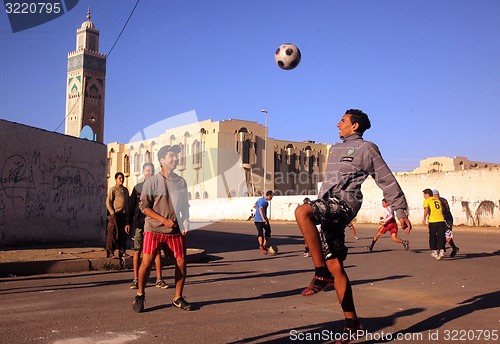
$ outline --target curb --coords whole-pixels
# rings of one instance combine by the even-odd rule
[[[53,260],[24,262],[12,262],[0,263],[0,277],[6,277],[23,276],[45,274],[68,273],[74,273],[92,271],[128,270],[133,268],[133,260],[131,256],[121,260],[107,258],[73,259]],[[187,264],[205,261],[206,257],[205,249],[191,249],[187,248],[186,260]],[[173,265],[175,259],[162,257],[162,266]]]

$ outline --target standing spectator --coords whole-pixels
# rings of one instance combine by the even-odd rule
[[[441,202],[438,198],[434,197],[431,189],[423,189],[424,201],[423,205],[424,207],[424,215],[422,224],[426,225],[428,221],[429,235],[429,246],[432,251],[431,256],[440,261],[444,256],[445,242],[446,244],[445,235],[446,225]]]
[[[254,218],[254,223],[257,229],[258,235],[258,239],[259,247],[261,251],[264,255],[268,255],[267,245],[271,236],[271,228],[267,214],[267,209],[270,201],[273,197],[273,191],[267,190],[265,197],[259,198],[255,204],[256,211]]]
[[[296,220],[310,250],[315,268],[315,276],[305,291],[312,291],[311,295],[320,291],[327,285],[333,282],[338,299],[343,311],[346,323],[341,337],[345,338],[357,334],[358,330],[362,328],[355,309],[351,284],[344,268],[343,262],[346,258],[348,249],[345,245],[345,227],[355,218],[362,204],[361,184],[370,176],[374,178],[377,185],[383,190],[384,196],[393,206],[402,225],[408,232],[412,229],[406,213],[407,204],[404,194],[394,176],[384,161],[376,145],[362,138],[363,133],[371,127],[370,120],[364,112],[354,109],[348,109],[337,125],[343,143],[334,145],[330,148],[324,181],[319,192],[318,199],[298,207],[295,211]],[[339,339],[336,343],[347,343],[351,340]],[[321,224],[321,232],[316,229],[316,224]]]
[[[107,231],[107,236],[106,249],[108,258],[116,258],[115,251],[118,247],[119,253],[119,258],[126,256],[126,247],[127,235],[130,231],[128,216],[129,192],[127,188],[123,186],[124,180],[124,174],[121,172],[116,172],[115,177],[116,185],[110,189],[106,201],[106,206],[110,216]]]
[[[141,193],[143,188],[144,182],[140,182],[134,187],[130,197],[129,214],[129,223],[133,224],[133,229],[135,226],[134,243],[133,268],[133,280],[130,289],[138,289],[138,273],[140,257],[142,252],[144,233],[145,216],[139,208],[139,204]],[[157,279],[156,283],[156,287],[165,289],[169,287],[162,278],[161,253],[159,252],[156,256],[155,261],[156,275]],[[143,163],[142,174],[147,181],[154,173],[154,166],[151,162]]]
[[[452,251],[449,257],[453,257],[458,253],[459,249],[454,242],[452,230],[453,224],[453,218],[450,207],[448,202],[445,198],[441,197],[438,190],[432,189],[433,197],[438,198],[441,202],[443,211],[443,215],[445,220],[446,225],[445,238],[447,243],[452,247]]]
[[[371,244],[366,247],[369,251],[372,251],[375,244],[379,237],[383,234],[390,232],[392,241],[403,245],[404,249],[407,251],[409,248],[409,240],[403,240],[397,237],[398,230],[398,226],[394,216],[394,211],[387,201],[384,198],[382,201],[382,205],[384,208],[384,216],[380,217],[381,222],[380,220],[379,224],[382,225],[374,237]]]
[[[146,216],[144,230],[143,257],[138,276],[138,290],[132,308],[137,312],[144,311],[145,288],[154,260],[162,244],[166,244],[175,259],[175,295],[172,302],[173,306],[185,310],[191,310],[191,305],[183,298],[183,290],[186,278],[187,270],[185,257],[186,253],[186,235],[189,228],[189,208],[187,186],[185,179],[174,173],[178,163],[178,155],[181,149],[178,145],[166,145],[159,150],[158,157],[161,167],[161,172],[151,177],[145,181],[141,195],[139,207]]]

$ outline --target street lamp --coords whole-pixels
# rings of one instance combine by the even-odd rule
[[[266,110],[261,110],[262,113],[265,113],[266,118],[265,125],[266,130],[265,131],[265,138],[264,157],[264,191],[263,189],[264,195],[266,191],[267,177],[267,147],[268,127],[268,111]]]

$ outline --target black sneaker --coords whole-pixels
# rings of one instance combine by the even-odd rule
[[[403,240],[402,244],[405,250],[408,251],[409,249],[409,241],[407,240]]]
[[[371,252],[373,248],[373,246],[371,245],[366,246],[364,247]]]
[[[173,305],[178,308],[189,311],[191,310],[191,306],[182,296],[173,301],[172,304]]]
[[[454,249],[453,247],[452,253],[451,251],[450,257],[453,257],[458,253],[459,249],[460,248],[456,247]]]
[[[133,310],[139,313],[143,311],[144,309],[145,296],[144,294],[142,295],[136,295],[135,299],[133,303]]]

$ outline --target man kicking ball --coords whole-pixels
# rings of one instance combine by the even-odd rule
[[[345,244],[345,227],[355,218],[362,204],[361,184],[370,176],[374,177],[375,182],[383,191],[384,196],[394,208],[402,227],[409,233],[411,229],[411,224],[406,213],[408,206],[403,192],[397,181],[382,157],[377,146],[373,143],[366,141],[362,138],[363,133],[372,126],[367,115],[359,110],[351,109],[346,111],[337,126],[343,143],[333,145],[330,149],[324,181],[322,185],[317,199],[296,208],[295,215],[299,227],[309,248],[315,268],[315,275],[307,289],[314,291],[310,295],[320,291],[327,285],[333,282],[338,299],[344,313],[346,324],[340,340],[336,344],[347,344],[361,327],[354,305],[351,284],[344,268],[343,262],[347,256],[347,248]],[[320,231],[315,227],[321,225]]]

